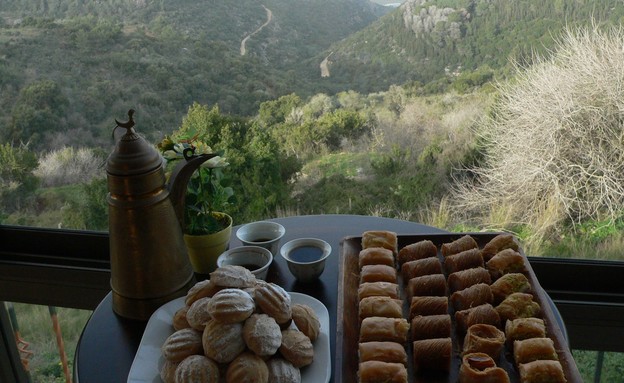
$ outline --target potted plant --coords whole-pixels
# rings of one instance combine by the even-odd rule
[[[215,270],[217,257],[228,248],[231,235],[232,217],[225,212],[233,200],[233,189],[225,184],[223,169],[229,165],[225,158],[221,156],[216,156],[203,163],[190,179],[188,183],[185,199],[183,232],[185,241],[192,266],[197,273],[207,274]],[[170,137],[166,137],[158,146],[166,161],[169,169],[186,156],[213,153],[212,149],[204,143],[184,138],[175,143]]]

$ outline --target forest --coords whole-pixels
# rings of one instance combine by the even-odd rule
[[[521,184],[543,185],[520,198],[513,191],[496,185],[496,190],[508,190],[502,195],[486,192],[487,182],[496,180],[516,185],[494,172],[491,129],[508,129],[504,118],[515,116],[504,102],[530,69],[579,58],[555,59],[568,43],[565,39],[584,20],[587,29],[597,33],[620,21],[620,6],[604,0],[594,2],[557,1],[539,8],[536,2],[410,1],[390,12],[361,1],[332,2],[314,0],[297,10],[278,1],[264,3],[273,10],[277,25],[269,27],[272,35],[279,28],[288,28],[299,33],[281,34],[287,47],[268,37],[259,47],[250,43],[250,55],[240,56],[239,39],[265,22],[266,13],[256,1],[243,2],[234,13],[221,3],[204,4],[190,1],[142,3],[124,0],[98,2],[64,1],[7,1],[0,6],[0,146],[2,223],[79,229],[107,230],[105,161],[113,146],[114,119],[123,120],[129,108],[136,109],[137,130],[154,144],[194,122],[205,133],[205,143],[230,161],[223,182],[233,188],[236,201],[229,206],[236,223],[290,214],[372,214],[416,220],[452,230],[483,229],[511,230],[521,236],[536,254],[569,254],[569,246],[578,246],[577,256],[585,256],[583,246],[591,246],[592,241],[609,239],[620,229],[619,189],[573,172],[556,171],[550,179],[520,179]],[[372,66],[361,60],[341,78],[339,67],[327,80],[299,72],[307,60],[358,41],[376,47],[368,55],[375,58]],[[440,59],[451,69],[439,75],[408,58],[401,64],[422,71],[422,79],[383,77],[383,82],[367,76],[366,71],[378,64],[398,75],[415,71],[394,71],[382,50],[399,43],[414,47],[403,56],[424,59],[441,69]],[[594,156],[587,163],[559,163],[567,169],[579,166],[587,173],[603,172],[608,161]],[[563,101],[555,105],[612,105],[615,89],[596,99]],[[557,174],[565,174],[576,183],[546,202],[541,195],[564,182]],[[535,215],[521,214],[510,200],[535,205]],[[561,242],[567,233],[588,237],[589,245]],[[576,114],[590,121],[610,121],[617,117]],[[446,30],[450,39],[432,44],[436,31]],[[563,123],[560,116],[547,117],[550,129]],[[349,21],[326,33],[327,27],[341,18]],[[618,257],[608,244],[600,257]],[[303,19],[305,12],[315,9],[319,17]],[[358,91],[358,80],[371,91]],[[612,136],[596,138],[601,142],[612,142]],[[539,100],[531,91],[523,98]],[[200,23],[201,14],[213,23]],[[591,204],[578,195],[597,200]]]

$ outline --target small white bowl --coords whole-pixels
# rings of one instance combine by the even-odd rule
[[[274,256],[276,256],[279,246],[279,242],[285,233],[285,229],[280,223],[269,221],[258,221],[246,224],[240,227],[236,232],[236,237],[245,245],[259,246],[269,249]]]
[[[230,249],[220,255],[217,260],[217,267],[221,267],[227,265],[235,265],[247,267],[257,279],[265,280],[268,273],[269,267],[273,260],[273,256],[269,250],[265,248],[257,246],[243,246]]]
[[[320,239],[314,238],[301,238],[290,241],[283,245],[280,251],[281,256],[287,261],[288,268],[295,278],[301,282],[310,282],[320,277],[324,270],[326,258],[331,254],[331,246],[326,242]]]

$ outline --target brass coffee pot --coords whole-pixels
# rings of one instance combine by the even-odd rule
[[[123,317],[139,320],[147,320],[158,307],[175,298],[185,295],[195,281],[193,270],[188,257],[182,233],[184,200],[187,184],[194,171],[204,162],[217,154],[194,156],[185,154],[186,159],[175,168],[167,185],[161,156],[155,148],[134,131],[133,110],[129,110],[129,121],[122,123],[116,120],[117,126],[126,130],[107,160],[110,251],[112,299],[114,312]]]

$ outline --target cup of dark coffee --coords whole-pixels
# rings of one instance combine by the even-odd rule
[[[326,242],[320,239],[314,238],[298,238],[290,241],[283,245],[280,251],[281,255],[287,262],[288,268],[298,281],[306,283],[318,279],[324,270],[326,258],[331,254],[331,246]]]
[[[258,221],[243,225],[236,231],[236,236],[244,245],[251,246],[258,246],[268,249],[274,257],[278,254],[279,242],[285,233],[285,229],[280,223],[269,221]]]

